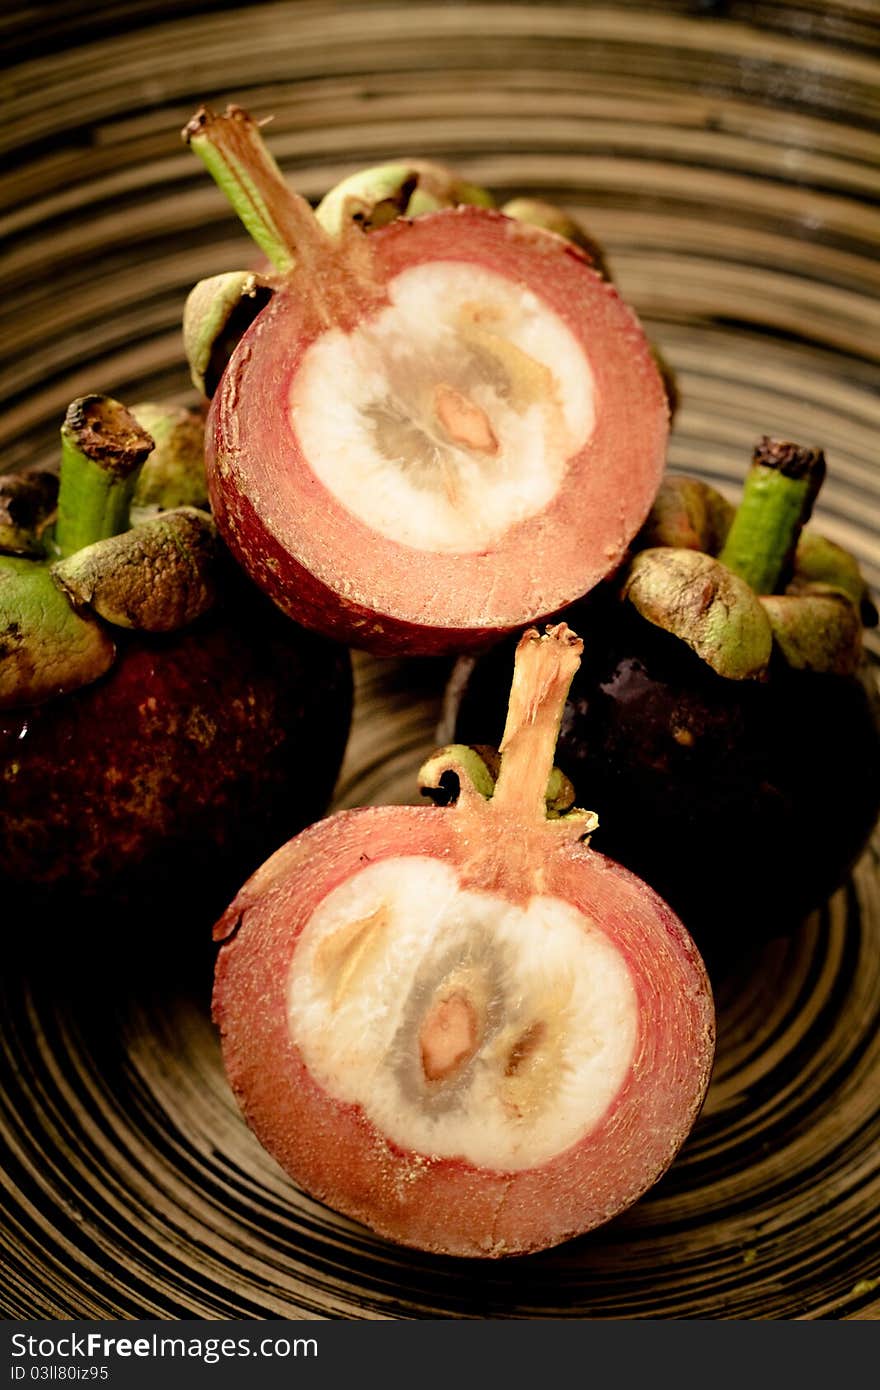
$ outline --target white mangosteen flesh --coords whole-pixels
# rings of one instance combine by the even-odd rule
[[[287,991],[289,1033],[315,1082],[338,1101],[356,1105],[386,1138],[403,1149],[435,1158],[459,1158],[477,1167],[514,1172],[544,1163],[579,1141],[601,1121],[630,1072],[638,1030],[636,991],[624,956],[597,924],[560,897],[535,895],[521,905],[495,894],[462,887],[456,871],[435,857],[406,855],[369,865],[327,894],[306,922],[292,958]]]
[[[312,471],[338,501],[376,533],[419,550],[476,554],[495,544],[511,527],[545,510],[558,492],[569,460],[581,451],[594,430],[596,403],[593,374],[582,346],[560,316],[537,294],[511,278],[472,263],[438,259],[407,268],[388,282],[388,303],[348,333],[337,327],[322,333],[306,351],[289,388],[290,422]]]

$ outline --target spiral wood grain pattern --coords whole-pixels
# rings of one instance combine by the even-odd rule
[[[6,251],[0,276],[4,465],[50,456],[66,402],[85,390],[107,390],[126,400],[189,396],[180,343],[181,303],[194,280],[253,258],[221,199],[176,136],[197,101],[237,101],[274,120],[271,145],[299,189],[314,198],[355,167],[407,152],[448,161],[505,197],[528,192],[564,203],[606,244],[619,283],[678,372],[683,399],[670,450],[672,466],[702,473],[732,493],[756,435],[776,432],[825,446],[831,475],[817,513],[827,533],[855,551],[875,585],[880,579],[878,439],[880,68],[876,11],[862,3],[694,4],[328,3],[322,0],[246,5],[132,3],[100,7],[63,0],[48,11],[9,12],[0,27],[7,54],[2,200]],[[614,1225],[541,1256],[487,1266],[394,1249],[297,1192],[249,1134],[226,1087],[207,1010],[212,964],[207,921],[130,940],[124,922],[98,934],[85,922],[12,922],[0,1013],[3,1119],[8,1138],[2,1242],[7,1316],[623,1317],[878,1318],[880,895],[874,854],[867,854],[849,886],[789,940],[773,942],[718,981],[719,1057],[705,1112],[679,1160],[657,1189]],[[357,720],[337,803],[412,799],[414,771],[430,744],[444,668],[360,660]]]

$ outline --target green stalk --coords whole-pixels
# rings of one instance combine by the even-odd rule
[[[260,124],[239,106],[229,106],[222,116],[202,106],[181,133],[213,177],[258,246],[281,274],[297,269],[306,294],[327,325],[359,316],[356,309],[371,285],[369,256],[358,228],[356,241],[346,238],[342,246],[321,226],[308,202],[289,187],[261,137]]]
[[[68,409],[61,431],[62,441],[61,477],[53,545],[58,556],[66,557],[97,541],[114,536],[128,529],[130,508],[140,470],[153,447],[152,438],[123,406],[106,396],[90,395],[74,401]]]
[[[205,166],[255,242],[279,272],[289,271],[297,261],[312,261],[326,252],[329,236],[318,221],[309,203],[289,186],[262,138],[259,123],[240,107],[230,105],[222,116],[202,106],[183,130],[183,137]]]
[[[296,260],[296,228],[307,212],[314,221],[309,205],[288,187],[279,167],[263,141],[258,124],[240,107],[230,106],[222,117],[204,106],[199,109],[182,132],[184,139],[201,160],[258,246],[280,273],[290,269]]]
[[[724,565],[749,584],[756,594],[783,592],[791,576],[795,552],[801,530],[808,520],[825,475],[824,452],[764,437],[755,449],[751,468],[745,482],[742,498],[719,558]]]

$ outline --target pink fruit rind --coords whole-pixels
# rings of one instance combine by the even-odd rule
[[[588,915],[625,957],[638,1001],[638,1029],[633,1060],[619,1093],[596,1126],[568,1149],[536,1167],[515,1172],[490,1170],[465,1161],[413,1153],[387,1141],[357,1105],[341,1102],[317,1085],[291,1037],[287,1021],[287,993],[291,962],[299,934],[322,898],[369,863],[396,855],[430,855],[458,864],[460,848],[448,815],[425,808],[373,808],[340,814],[307,830],[279,850],[246,885],[217,927],[220,950],[214,993],[214,1018],[220,1028],[227,1074],[248,1122],[269,1152],[305,1191],[400,1243],[457,1255],[496,1256],[543,1249],[604,1223],[637,1199],[670,1164],[700,1111],[711,1072],[714,1038],[711,989],[699,956],[672,910],[628,871],[581,845],[557,848],[546,863],[542,892],[562,897]]]
[[[306,625],[379,653],[404,651],[434,654],[484,645],[492,637],[552,612],[586,592],[615,567],[648,512],[665,464],[669,412],[662,383],[636,315],[573,247],[559,238],[481,208],[448,209],[411,222],[398,221],[369,235],[378,285],[384,285],[404,269],[432,260],[469,261],[494,270],[538,294],[569,327],[586,352],[595,381],[596,423],[590,439],[570,463],[557,495],[543,512],[525,519],[485,552],[429,554],[378,535],[334,498],[309,467],[289,419],[289,388],[303,355],[320,330],[314,313],[294,278],[283,285],[237,346],[211,407],[207,438],[207,468],[212,506],[223,535],[241,563],[282,609]]]

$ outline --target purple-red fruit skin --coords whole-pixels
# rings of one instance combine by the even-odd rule
[[[7,896],[147,902],[192,902],[210,914],[272,849],[326,810],[342,758],[351,714],[351,670],[347,651],[298,628],[238,578],[220,606],[192,626],[170,636],[150,637],[120,632],[117,661],[106,676],[72,694],[0,715],[0,879]]]
[[[703,949],[734,947],[743,940],[780,934],[794,927],[843,883],[867,842],[880,810],[880,714],[870,669],[852,677],[794,671],[775,661],[768,681],[726,681],[682,644],[599,594],[572,610],[571,623],[586,635],[584,656],[566,704],[556,761],[576,786],[579,801],[598,810],[600,824],[590,843],[643,877],[671,904]],[[455,732],[457,741],[496,744],[502,730],[508,650],[497,648],[479,660],[461,697]]]

